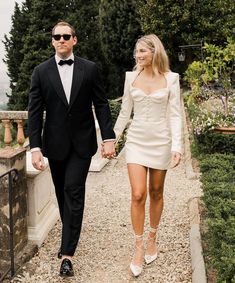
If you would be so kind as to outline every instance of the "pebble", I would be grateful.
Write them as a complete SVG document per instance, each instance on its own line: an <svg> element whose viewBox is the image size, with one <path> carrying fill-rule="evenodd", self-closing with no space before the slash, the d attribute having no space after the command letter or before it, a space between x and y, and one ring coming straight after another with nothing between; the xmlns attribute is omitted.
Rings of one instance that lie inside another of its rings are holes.
<svg viewBox="0 0 235 283"><path fill-rule="evenodd" d="M159 255L156 261L149 265L145 265L143 273L137 278L133 278L129 270L129 266L133 252L133 235L130 218L130 188L125 161L122 155L115 164L111 161L100 173L90 172L87 181L86 203L83 224L80 241L75 254L73 262L75 273L73 278L64 280L58 276L60 261L56 257L58 249L60 245L61 225L58 221L39 250L39 253L35 256L25 265L20 274L10 282L15 283L57 283L61 282L82 283L124 283L128 282L147 283L155 282L160 283L190 283L192 274L189 241L190 221L188 203L191 198L201 196L202 193L199 180L190 180L186 178L184 163L176 168L168 171L165 185L164 200L165 206L159 227L157 240L159 251ZM146 212L145 238L147 237L147 230L149 226L149 218ZM148 198L145 211L148 212Z"/></svg>

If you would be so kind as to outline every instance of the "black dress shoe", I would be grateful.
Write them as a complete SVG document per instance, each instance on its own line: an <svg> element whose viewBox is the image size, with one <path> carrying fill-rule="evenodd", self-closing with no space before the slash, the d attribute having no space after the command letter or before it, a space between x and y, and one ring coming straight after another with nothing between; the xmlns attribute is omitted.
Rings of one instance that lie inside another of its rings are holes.
<svg viewBox="0 0 235 283"><path fill-rule="evenodd" d="M74 273L72 264L70 260L66 258L64 259L63 260L61 264L60 271L60 276L65 277L69 277L74 276Z"/></svg>
<svg viewBox="0 0 235 283"><path fill-rule="evenodd" d="M58 251L57 257L59 258L57 259L61 259L62 258L61 247Z"/></svg>

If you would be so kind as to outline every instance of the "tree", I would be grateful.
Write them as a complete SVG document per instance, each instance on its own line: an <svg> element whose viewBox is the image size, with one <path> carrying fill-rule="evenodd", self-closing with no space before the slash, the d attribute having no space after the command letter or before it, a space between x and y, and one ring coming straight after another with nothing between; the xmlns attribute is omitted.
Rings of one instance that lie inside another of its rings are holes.
<svg viewBox="0 0 235 283"><path fill-rule="evenodd" d="M15 5L14 12L12 18L12 25L9 36L4 35L4 40L3 42L5 46L6 54L4 61L8 67L8 75L10 79L10 87L12 95L7 94L9 98L9 102L8 105L14 105L15 103L14 96L15 98L15 89L19 76L20 71L19 70L21 62L23 61L24 55L22 51L24 43L22 39L27 30L29 26L29 11L31 7L31 0L27 0L24 4L23 2L21 9L17 3Z"/></svg>
<svg viewBox="0 0 235 283"><path fill-rule="evenodd" d="M55 1L49 0L48 1L34 0L32 3L31 9L29 15L29 19L30 25L26 33L23 37L23 43L24 41L23 50L24 58L20 66L20 72L15 91L15 103L12 107L16 110L26 109L28 102L28 93L30 84L30 80L32 72L35 66L44 61L53 55L54 51L51 44L51 32L52 28L58 21L63 20L67 20L70 10L68 5L68 1L60 0Z"/></svg>
<svg viewBox="0 0 235 283"><path fill-rule="evenodd" d="M125 71L132 69L134 64L133 55L133 51L135 43L141 31L136 8L136 1L118 0L101 0L99 12L99 17L101 40L101 45L106 64L108 67L107 81L108 87L108 97L119 97L123 91L123 82Z"/></svg>
<svg viewBox="0 0 235 283"><path fill-rule="evenodd" d="M75 0L71 1L70 8L72 12L69 17L69 22L75 27L76 33L78 39L78 43L74 50L75 53L78 53L78 55L89 60L96 62L98 66L102 69L104 69L104 60L101 48L100 41L100 34L98 22L99 5L100 1L98 0L87 0L84 4L84 0Z"/></svg>
<svg viewBox="0 0 235 283"><path fill-rule="evenodd" d="M12 33L10 38L6 37L7 41L5 44L7 51L6 62L8 66L10 76L12 81L11 88L12 92L9 98L8 108L16 110L22 110L27 108L27 99L31 75L35 66L47 59L54 54L54 50L51 44L51 31L53 26L59 21L67 21L74 26L77 32L78 40L78 47L75 47L75 54L78 52L81 56L97 62L102 69L102 52L100 46L100 41L98 25L98 16L99 0L90 0L86 2L79 0L60 0L54 1L50 0L46 1L40 0L27 0L23 5L22 11L16 3L14 17L20 17L22 23L16 26L13 20ZM19 55L10 54L19 50ZM27 17L24 15L27 10Z"/></svg>
<svg viewBox="0 0 235 283"><path fill-rule="evenodd" d="M217 44L223 44L230 35L234 32L235 20L234 14L235 10L234 0L204 0L192 1L180 0L182 1L167 0L163 1L159 0L139 0L139 12L141 20L141 26L144 33L154 33L160 37L164 44L167 50L174 67L179 64L177 56L179 50L178 46L181 45L196 44L202 41L205 42Z"/></svg>
<svg viewBox="0 0 235 283"><path fill-rule="evenodd" d="M124 71L132 69L134 62L132 59L134 45L137 38L140 33L140 26L137 20L136 3L134 0L130 1L87 0L85 4L83 0L60 0L54 1L50 0L46 1L40 0L25 0L22 9L16 3L14 16L12 21L13 25L10 37L5 38L5 44L7 52L6 59L11 80L11 88L12 92L9 98L8 108L16 110L23 110L27 108L27 99L31 75L35 66L47 59L54 54L54 50L51 44L51 28L59 21L67 21L74 26L77 32L78 40L78 47L75 47L74 52L97 63L100 67L106 81L105 85L107 86L106 92L109 97L116 97L122 94Z"/></svg>

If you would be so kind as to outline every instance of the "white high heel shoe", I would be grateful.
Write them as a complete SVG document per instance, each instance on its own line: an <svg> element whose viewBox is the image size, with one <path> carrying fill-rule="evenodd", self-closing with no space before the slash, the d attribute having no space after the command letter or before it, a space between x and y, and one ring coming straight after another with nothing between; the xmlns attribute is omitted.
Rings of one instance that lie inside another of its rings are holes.
<svg viewBox="0 0 235 283"><path fill-rule="evenodd" d="M146 264L150 264L151 263L155 260L156 260L157 256L158 256L158 252L156 252L156 253L152 255L148 254L144 254L146 255L144 256ZM151 227L150 226L150 230L149 231L153 233L155 233L157 232L157 227L156 229ZM148 236L148 240L154 240L155 243L156 237L156 233L155 235L154 237L152 237Z"/></svg>
<svg viewBox="0 0 235 283"><path fill-rule="evenodd" d="M143 261L141 265L139 265L133 264L133 259L134 259L136 254L139 253L141 253L141 256L144 257L144 247L143 245L139 246L135 243L135 251L132 261L130 265L130 269L132 273L135 277L139 276L142 273L143 269ZM143 235L135 235L135 238L136 242L141 241L143 241Z"/></svg>

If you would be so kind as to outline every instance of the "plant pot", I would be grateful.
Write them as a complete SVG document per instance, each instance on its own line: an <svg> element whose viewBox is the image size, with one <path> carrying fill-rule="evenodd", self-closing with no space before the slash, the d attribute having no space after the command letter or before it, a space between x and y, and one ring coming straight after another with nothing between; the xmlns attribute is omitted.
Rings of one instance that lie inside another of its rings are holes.
<svg viewBox="0 0 235 283"><path fill-rule="evenodd" d="M235 127L217 127L213 129L215 130L214 131L218 133L227 134L235 134Z"/></svg>

